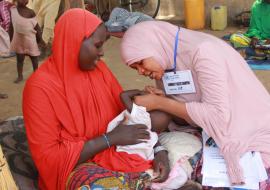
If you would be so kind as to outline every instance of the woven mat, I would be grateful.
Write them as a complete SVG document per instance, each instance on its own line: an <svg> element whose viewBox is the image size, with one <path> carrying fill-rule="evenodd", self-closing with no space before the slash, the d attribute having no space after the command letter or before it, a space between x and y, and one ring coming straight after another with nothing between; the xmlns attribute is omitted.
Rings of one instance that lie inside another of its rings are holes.
<svg viewBox="0 0 270 190"><path fill-rule="evenodd" d="M21 190L37 190L37 182L38 174L34 164L31 158L28 148L24 126L23 117L14 117L0 123L0 143L2 147L5 156L8 162L10 169L15 180L20 189Z"/></svg>

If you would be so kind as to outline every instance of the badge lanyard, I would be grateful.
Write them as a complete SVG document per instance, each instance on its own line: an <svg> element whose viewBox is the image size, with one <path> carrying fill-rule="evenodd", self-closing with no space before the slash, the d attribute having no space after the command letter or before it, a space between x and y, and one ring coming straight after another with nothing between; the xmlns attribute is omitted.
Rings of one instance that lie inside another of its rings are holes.
<svg viewBox="0 0 270 190"><path fill-rule="evenodd" d="M164 86L164 88L166 92L166 94L179 94L196 93L195 88L193 80L191 71L190 70L176 71L177 61L177 54L179 37L180 27L179 27L177 32L176 34L174 48L174 61L173 68L171 69L165 70L164 76L162 78Z"/></svg>
<svg viewBox="0 0 270 190"><path fill-rule="evenodd" d="M169 69L164 72L172 72L172 71L176 72L176 67L177 57L178 43L179 37L180 27L179 27L176 34L174 48L174 65L172 69Z"/></svg>

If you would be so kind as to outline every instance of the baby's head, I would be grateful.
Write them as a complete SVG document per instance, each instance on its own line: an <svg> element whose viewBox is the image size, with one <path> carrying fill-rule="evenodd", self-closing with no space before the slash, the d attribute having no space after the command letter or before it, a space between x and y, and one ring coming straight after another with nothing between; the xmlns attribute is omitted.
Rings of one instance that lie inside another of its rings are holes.
<svg viewBox="0 0 270 190"><path fill-rule="evenodd" d="M171 120L171 116L170 115L166 113L161 111L155 110L156 111L151 111L149 112L150 114L151 121L152 131L159 133L160 133L166 130L167 129L169 124Z"/></svg>

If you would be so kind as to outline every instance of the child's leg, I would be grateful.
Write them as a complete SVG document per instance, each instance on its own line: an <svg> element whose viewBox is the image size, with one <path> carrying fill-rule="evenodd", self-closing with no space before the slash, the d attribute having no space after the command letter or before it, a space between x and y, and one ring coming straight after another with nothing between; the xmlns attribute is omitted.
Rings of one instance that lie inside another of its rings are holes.
<svg viewBox="0 0 270 190"><path fill-rule="evenodd" d="M18 83L23 80L23 67L25 56L24 54L16 54L17 62L17 67L18 77L14 82L14 83Z"/></svg>
<svg viewBox="0 0 270 190"><path fill-rule="evenodd" d="M35 71L38 67L38 56L30 56L31 62L32 60L33 71Z"/></svg>

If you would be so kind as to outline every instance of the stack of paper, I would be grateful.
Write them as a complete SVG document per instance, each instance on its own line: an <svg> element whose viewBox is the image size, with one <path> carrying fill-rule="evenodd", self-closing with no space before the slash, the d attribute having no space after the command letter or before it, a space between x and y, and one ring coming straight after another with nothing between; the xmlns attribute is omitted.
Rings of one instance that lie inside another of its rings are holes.
<svg viewBox="0 0 270 190"><path fill-rule="evenodd" d="M236 187L246 189L256 190L259 189L259 182L264 181L268 178L259 152L248 152L242 156L240 160L240 164L243 169L245 180L245 184L240 186L233 186L231 185L228 177L227 172L225 161L221 155L218 148L213 140L207 136L205 132L203 132L203 166L202 170L203 178L202 184L205 186L220 187Z"/></svg>

